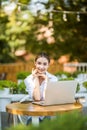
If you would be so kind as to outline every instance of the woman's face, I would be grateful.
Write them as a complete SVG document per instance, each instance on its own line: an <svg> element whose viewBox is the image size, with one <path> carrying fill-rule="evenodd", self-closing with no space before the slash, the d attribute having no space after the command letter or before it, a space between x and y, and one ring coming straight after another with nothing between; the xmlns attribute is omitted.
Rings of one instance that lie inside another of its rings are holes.
<svg viewBox="0 0 87 130"><path fill-rule="evenodd" d="M44 57L41 57L37 59L35 63L35 66L39 74L40 72L41 74L46 72L49 66L49 64L48 60Z"/></svg>

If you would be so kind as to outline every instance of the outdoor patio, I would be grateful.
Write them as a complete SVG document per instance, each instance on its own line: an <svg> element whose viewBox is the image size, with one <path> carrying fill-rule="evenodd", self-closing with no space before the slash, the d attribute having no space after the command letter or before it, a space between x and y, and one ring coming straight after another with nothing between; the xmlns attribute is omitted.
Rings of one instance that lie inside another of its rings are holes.
<svg viewBox="0 0 87 130"><path fill-rule="evenodd" d="M25 98L25 95L31 95L26 92L26 86L24 80L27 76L31 74L34 67L35 59L36 55L42 52L46 52L50 58L50 62L48 64L50 66L47 71L48 72L54 75L58 78L58 81L68 80L73 80L77 82L76 93L73 97L79 99L80 103L79 103L82 109L82 113L84 116L87 115L87 28L87 0L48 0L0 0L0 122L0 130L6 130L7 127L10 130L14 122L12 113L6 111L6 105L18 102ZM75 129L73 123L70 127L71 130L76 130ZM3 94L4 89L10 92ZM17 117L18 124L22 121ZM40 85L44 81L42 77ZM70 110L77 107L73 103L74 107ZM66 128L64 123L64 127L68 130L67 128L67 124ZM63 126L60 125L62 129L63 130ZM69 90L67 95L70 94ZM39 79L40 82L41 75ZM68 106L67 109L71 107ZM44 73L46 76L46 72ZM36 85L36 83L34 87L38 85ZM28 101L30 100L28 97ZM33 115L36 117L37 115ZM81 130L79 128L77 130ZM82 130L84 130L84 126L83 128ZM18 114L20 113L15 113ZM43 115L38 115L41 116ZM86 127L87 129L87 124ZM49 129L52 130L54 129Z"/></svg>

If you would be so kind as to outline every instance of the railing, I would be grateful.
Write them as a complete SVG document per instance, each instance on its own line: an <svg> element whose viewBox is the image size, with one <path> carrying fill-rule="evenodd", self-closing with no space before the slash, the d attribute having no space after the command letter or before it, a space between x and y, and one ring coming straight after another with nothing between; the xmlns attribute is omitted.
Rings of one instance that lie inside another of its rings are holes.
<svg viewBox="0 0 87 130"><path fill-rule="evenodd" d="M65 63L64 66L64 71L70 71L68 72L78 71L83 72L87 72L87 63Z"/></svg>

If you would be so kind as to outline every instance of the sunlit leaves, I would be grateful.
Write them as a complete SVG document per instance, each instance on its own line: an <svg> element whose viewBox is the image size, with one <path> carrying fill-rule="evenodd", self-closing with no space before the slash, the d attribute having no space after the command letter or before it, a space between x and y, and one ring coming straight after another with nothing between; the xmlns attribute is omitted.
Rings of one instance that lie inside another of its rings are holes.
<svg viewBox="0 0 87 130"><path fill-rule="evenodd" d="M18 2L24 4L28 4L31 0L18 0Z"/></svg>

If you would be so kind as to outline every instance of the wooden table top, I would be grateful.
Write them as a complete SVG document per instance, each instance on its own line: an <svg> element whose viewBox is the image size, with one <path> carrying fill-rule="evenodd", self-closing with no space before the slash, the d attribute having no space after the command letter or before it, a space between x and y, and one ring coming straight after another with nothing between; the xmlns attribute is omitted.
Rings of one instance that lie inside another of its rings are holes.
<svg viewBox="0 0 87 130"><path fill-rule="evenodd" d="M42 106L34 104L33 104L30 102L25 103L15 102L17 103L12 103L7 105L6 107L6 111L9 113L14 114L24 115L35 116L49 116L47 115L51 116L56 115L56 114L65 112L75 110L83 108L81 107L83 106L79 103L70 104L60 105L46 106Z"/></svg>

